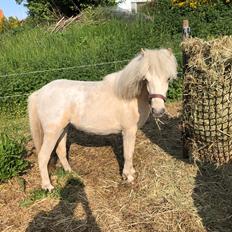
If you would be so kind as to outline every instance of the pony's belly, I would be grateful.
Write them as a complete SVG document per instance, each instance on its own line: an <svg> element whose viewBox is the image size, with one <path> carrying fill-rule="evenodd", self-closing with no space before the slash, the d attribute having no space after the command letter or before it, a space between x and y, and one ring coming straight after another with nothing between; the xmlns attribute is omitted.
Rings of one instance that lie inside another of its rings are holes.
<svg viewBox="0 0 232 232"><path fill-rule="evenodd" d="M121 131L121 127L117 121L113 122L113 120L106 120L108 119L102 120L87 120L88 118L83 119L85 120L80 120L70 121L72 122L70 123L74 125L76 129L89 133L97 134L101 135L116 134L120 133Z"/></svg>
<svg viewBox="0 0 232 232"><path fill-rule="evenodd" d="M96 127L91 126L93 127L87 125L83 126L84 125L75 125L74 123L75 128L78 130L89 133L93 134L102 135L117 134L121 132L121 130L117 128L99 128L95 126Z"/></svg>

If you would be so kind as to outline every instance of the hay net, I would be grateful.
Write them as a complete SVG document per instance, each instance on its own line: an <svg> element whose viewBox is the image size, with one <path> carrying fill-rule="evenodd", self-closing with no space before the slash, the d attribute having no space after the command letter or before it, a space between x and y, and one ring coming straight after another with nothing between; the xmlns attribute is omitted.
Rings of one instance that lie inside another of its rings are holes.
<svg viewBox="0 0 232 232"><path fill-rule="evenodd" d="M182 43L182 47L188 59L188 63L186 67L184 81L183 108L183 131L184 147L188 149L190 156L195 160L211 162L218 164L222 164L227 163L232 160L232 36L226 36L209 41L204 41L197 38L192 38L188 39Z"/></svg>

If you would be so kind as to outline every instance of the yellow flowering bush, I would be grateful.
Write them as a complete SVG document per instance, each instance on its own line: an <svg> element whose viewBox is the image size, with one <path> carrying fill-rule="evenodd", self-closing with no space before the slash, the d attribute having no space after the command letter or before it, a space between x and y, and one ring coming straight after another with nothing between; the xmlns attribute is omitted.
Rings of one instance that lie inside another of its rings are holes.
<svg viewBox="0 0 232 232"><path fill-rule="evenodd" d="M19 18L13 17L9 17L8 20L8 25L9 29L14 29L20 26L21 26L21 21L17 19Z"/></svg>
<svg viewBox="0 0 232 232"><path fill-rule="evenodd" d="M190 7L194 9L201 5L216 2L213 0L171 0L172 4L175 5L176 5L181 8L182 7ZM232 0L224 0L224 3L232 3Z"/></svg>
<svg viewBox="0 0 232 232"><path fill-rule="evenodd" d="M11 17L7 18L6 17L2 17L1 19L0 17L0 33L5 31L8 30L14 29L22 25L22 22L15 17Z"/></svg>

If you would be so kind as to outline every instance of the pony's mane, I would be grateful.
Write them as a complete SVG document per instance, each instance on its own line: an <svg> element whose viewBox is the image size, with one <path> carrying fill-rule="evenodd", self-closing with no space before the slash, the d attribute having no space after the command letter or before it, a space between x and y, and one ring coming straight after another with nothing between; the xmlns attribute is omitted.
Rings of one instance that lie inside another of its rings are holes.
<svg viewBox="0 0 232 232"><path fill-rule="evenodd" d="M167 79L170 78L172 79L176 77L176 71L177 63L175 58L171 51L167 49L162 49L150 50L146 49L146 50L142 52L129 62L129 64L122 69L118 74L117 78L115 81L115 88L116 94L120 97L124 99L131 99L136 97L140 95L142 87L142 83L144 78L148 71L152 73L155 72L159 76Z"/></svg>

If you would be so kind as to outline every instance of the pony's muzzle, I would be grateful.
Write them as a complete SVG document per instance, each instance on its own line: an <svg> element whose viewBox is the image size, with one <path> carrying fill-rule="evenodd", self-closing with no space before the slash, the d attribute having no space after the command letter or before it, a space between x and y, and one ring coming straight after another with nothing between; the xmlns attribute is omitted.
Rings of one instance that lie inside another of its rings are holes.
<svg viewBox="0 0 232 232"><path fill-rule="evenodd" d="M155 118L162 117L163 116L165 112L165 108L155 109L157 108L152 108L152 113L153 117L157 117Z"/></svg>

